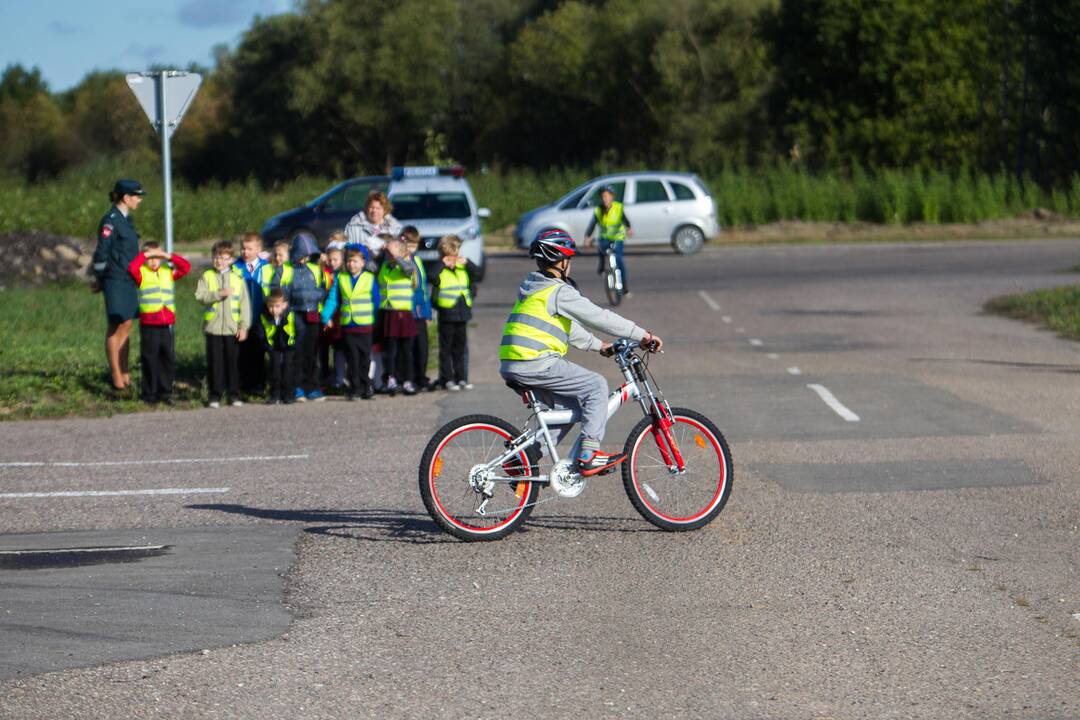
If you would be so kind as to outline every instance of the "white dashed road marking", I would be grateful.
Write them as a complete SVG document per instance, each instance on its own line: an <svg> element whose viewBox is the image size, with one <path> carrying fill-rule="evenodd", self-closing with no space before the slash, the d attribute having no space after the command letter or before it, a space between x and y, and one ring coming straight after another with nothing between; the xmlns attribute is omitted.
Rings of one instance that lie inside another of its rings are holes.
<svg viewBox="0 0 1080 720"><path fill-rule="evenodd" d="M307 454L299 454L295 455L261 456L251 456L216 458L187 458L109 461L81 462L0 462L0 467L92 467L142 465L182 464L212 463L307 459L311 456Z"/></svg>
<svg viewBox="0 0 1080 720"><path fill-rule="evenodd" d="M732 318L729 316L725 315L721 317L722 322L726 324L728 324L732 323Z"/></svg>
<svg viewBox="0 0 1080 720"><path fill-rule="evenodd" d="M763 340L756 338L749 339L749 344L755 347L761 347L763 344Z"/></svg>
<svg viewBox="0 0 1080 720"><path fill-rule="evenodd" d="M801 370L797 366L787 367L787 372L792 375L802 375Z"/></svg>
<svg viewBox="0 0 1080 720"><path fill-rule="evenodd" d="M700 290L698 293L699 295L713 311L720 311L720 306L705 290Z"/></svg>
<svg viewBox="0 0 1080 720"><path fill-rule="evenodd" d="M822 400L835 412L847 422L860 422L860 417L845 406L826 388L819 384L808 384L807 387L817 393Z"/></svg>
<svg viewBox="0 0 1080 720"><path fill-rule="evenodd" d="M768 353L767 357L770 359L774 360L778 359L779 355L776 353Z"/></svg>
<svg viewBox="0 0 1080 720"><path fill-rule="evenodd" d="M164 545L146 545L142 546L127 546L105 547L77 548L55 548L32 550L16 550L10 551L0 550L0 556L13 556L47 554L64 553L64 554L79 553L88 553L128 551L161 550L167 547Z"/></svg>
<svg viewBox="0 0 1080 720"><path fill-rule="evenodd" d="M43 492L0 493L0 499L35 498L70 497L99 497L145 495L172 495L195 494L218 494L227 492L232 488L226 487L217 488L174 488L114 491L67 491Z"/></svg>

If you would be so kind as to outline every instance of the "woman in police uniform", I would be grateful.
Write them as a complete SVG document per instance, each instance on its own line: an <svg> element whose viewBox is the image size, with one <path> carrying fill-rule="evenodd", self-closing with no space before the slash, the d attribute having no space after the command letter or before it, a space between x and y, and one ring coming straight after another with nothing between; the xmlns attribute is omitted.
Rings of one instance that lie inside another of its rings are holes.
<svg viewBox="0 0 1080 720"><path fill-rule="evenodd" d="M128 366L129 336L134 319L138 314L138 296L137 287L127 268L139 251L139 238L129 214L138 207L145 193L140 183L134 180L118 180L109 196L112 206L100 222L97 235L98 241L93 257L93 270L96 277L95 291L103 291L108 324L106 339L106 352L112 375L113 390L122 390L131 384Z"/></svg>

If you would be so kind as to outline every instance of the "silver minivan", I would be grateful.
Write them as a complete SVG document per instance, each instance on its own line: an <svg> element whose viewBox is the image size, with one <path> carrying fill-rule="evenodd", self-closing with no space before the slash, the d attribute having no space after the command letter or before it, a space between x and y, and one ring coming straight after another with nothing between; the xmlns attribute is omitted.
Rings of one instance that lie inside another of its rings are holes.
<svg viewBox="0 0 1080 720"><path fill-rule="evenodd" d="M716 236L720 230L714 201L704 182L692 173L642 171L607 175L595 178L581 185L551 204L530 211L521 216L514 230L514 239L517 247L526 248L540 231L548 229L564 230L580 243L598 204L601 188L611 186L618 201L623 202L633 230L633 236L626 239L627 244L670 244L679 254L690 254L698 251L707 239Z"/></svg>

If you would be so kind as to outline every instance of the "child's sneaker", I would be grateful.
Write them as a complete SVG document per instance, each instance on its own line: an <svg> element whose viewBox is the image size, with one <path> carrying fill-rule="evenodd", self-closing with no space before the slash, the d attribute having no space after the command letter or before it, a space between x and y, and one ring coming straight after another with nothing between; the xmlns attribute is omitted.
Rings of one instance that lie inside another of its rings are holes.
<svg viewBox="0 0 1080 720"><path fill-rule="evenodd" d="M294 398L296 402L306 402L306 397L303 390L299 387L295 389Z"/></svg>
<svg viewBox="0 0 1080 720"><path fill-rule="evenodd" d="M232 408L233 407L240 407L244 404L242 400L238 399L233 399L231 403Z"/></svg>
<svg viewBox="0 0 1080 720"><path fill-rule="evenodd" d="M469 382L465 382L459 385L461 389L469 391L474 389L474 385Z"/></svg>
<svg viewBox="0 0 1080 720"><path fill-rule="evenodd" d="M415 385L410 381L404 381L402 388L405 395L415 395L417 391Z"/></svg>
<svg viewBox="0 0 1080 720"><path fill-rule="evenodd" d="M220 408L220 402L216 400L213 400L208 403L208 407L213 409L217 409Z"/></svg>
<svg viewBox="0 0 1080 720"><path fill-rule="evenodd" d="M392 397L396 395L398 388L398 384L396 379L394 376L390 376L387 381L385 388L386 393Z"/></svg>
<svg viewBox="0 0 1080 720"><path fill-rule="evenodd" d="M307 393L306 398L307 400L316 401L324 401L326 398L324 394L318 389Z"/></svg>
<svg viewBox="0 0 1080 720"><path fill-rule="evenodd" d="M459 384L454 381L446 381L445 388L447 391L456 392L460 390Z"/></svg>
<svg viewBox="0 0 1080 720"><path fill-rule="evenodd" d="M613 471L617 465L625 461L627 457L625 453L611 454L605 453L598 450L582 449L578 456L577 464L578 470L583 477L588 477L600 474L607 474Z"/></svg>

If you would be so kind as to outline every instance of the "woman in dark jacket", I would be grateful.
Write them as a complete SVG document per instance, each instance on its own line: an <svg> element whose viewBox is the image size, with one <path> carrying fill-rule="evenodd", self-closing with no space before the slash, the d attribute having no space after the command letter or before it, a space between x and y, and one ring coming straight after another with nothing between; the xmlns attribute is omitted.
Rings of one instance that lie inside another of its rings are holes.
<svg viewBox="0 0 1080 720"><path fill-rule="evenodd" d="M139 236L130 218L130 213L138 207L145 193L140 183L134 180L118 180L109 196L112 206L99 223L97 246L93 255L93 271L96 277L95 291L103 291L108 324L106 339L106 352L112 375L112 385L115 390L122 390L131 384L128 365L129 337L134 318L138 315L138 289L127 268L139 251Z"/></svg>

